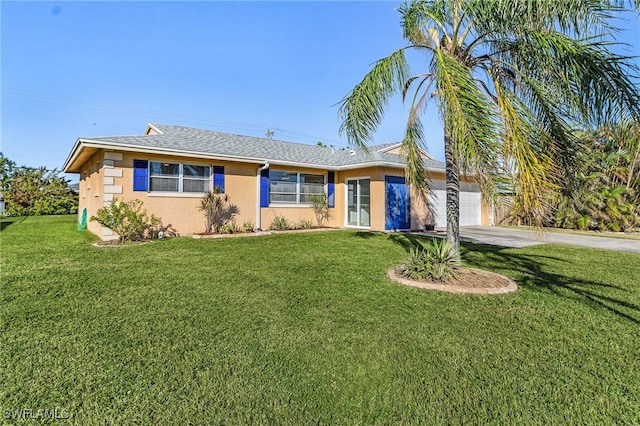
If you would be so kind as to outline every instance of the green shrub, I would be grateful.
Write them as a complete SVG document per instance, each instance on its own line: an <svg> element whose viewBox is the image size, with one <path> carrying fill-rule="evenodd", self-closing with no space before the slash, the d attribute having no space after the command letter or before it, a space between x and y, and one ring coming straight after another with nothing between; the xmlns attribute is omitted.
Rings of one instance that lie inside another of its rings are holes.
<svg viewBox="0 0 640 426"><path fill-rule="evenodd" d="M406 277L417 280L424 280L429 279L442 281L455 276L457 266L459 262L452 245L447 241L443 239L433 240L432 244L424 248L412 247L404 261L397 269L400 274Z"/></svg>
<svg viewBox="0 0 640 426"><path fill-rule="evenodd" d="M238 226L235 222L236 221L230 221L232 222L227 222L222 225L218 228L218 232L222 234L230 234L238 232L240 232L240 228Z"/></svg>
<svg viewBox="0 0 640 426"><path fill-rule="evenodd" d="M582 230L586 230L588 229L591 222L591 218L587 215L583 215L576 220L576 222L578 229Z"/></svg>
<svg viewBox="0 0 640 426"><path fill-rule="evenodd" d="M431 267L430 273L433 278L439 280L443 280L447 278L455 276L455 271L459 264L459 259L455 252L453 245L444 239L440 239L433 241L431 246L427 248L428 258L429 262L428 263Z"/></svg>
<svg viewBox="0 0 640 426"><path fill-rule="evenodd" d="M297 229L309 229L313 228L313 224L311 220L306 219L300 220L296 226Z"/></svg>
<svg viewBox="0 0 640 426"><path fill-rule="evenodd" d="M290 226L288 221L285 217L280 215L276 215L271 223L269 227L269 229L274 230L285 230L290 229Z"/></svg>
<svg viewBox="0 0 640 426"><path fill-rule="evenodd" d="M153 215L148 215L145 208L143 210L143 202L137 199L126 202L113 199L110 204L98 210L95 216L92 216L90 220L98 222L101 225L110 229L119 236L120 243L124 243L128 241L139 241L150 237L154 229L161 224L160 219Z"/></svg>
<svg viewBox="0 0 640 426"><path fill-rule="evenodd" d="M404 263L397 267L397 272L401 275L416 280L426 280L429 276L427 268L427 259L425 250L414 246L410 248L409 252L406 257Z"/></svg>
<svg viewBox="0 0 640 426"><path fill-rule="evenodd" d="M249 220L245 220L247 221L244 221L242 227L242 231L248 233L253 232L255 231L255 227L253 222Z"/></svg>

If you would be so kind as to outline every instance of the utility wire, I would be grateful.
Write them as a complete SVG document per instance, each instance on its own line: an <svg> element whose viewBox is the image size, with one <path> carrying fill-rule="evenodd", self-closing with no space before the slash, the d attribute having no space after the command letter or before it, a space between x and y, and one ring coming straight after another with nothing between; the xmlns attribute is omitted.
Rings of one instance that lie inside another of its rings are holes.
<svg viewBox="0 0 640 426"><path fill-rule="evenodd" d="M290 138L294 141L314 143L320 141L326 144L332 144L338 147L347 146L344 142L278 128L272 128L268 125L227 120L216 120L206 117L144 109L106 103L98 103L86 100L64 96L41 93L20 89L2 87L2 98L16 99L20 100L66 106L87 108L102 111L130 116L142 117L147 119L152 118L151 122L156 121L175 121L183 123L213 126L217 129L224 129L240 133L250 132L260 137L264 137L264 131L269 128L275 130L274 139L280 139ZM21 115L12 113L2 112L4 114ZM51 120L64 121L56 119L50 118Z"/></svg>

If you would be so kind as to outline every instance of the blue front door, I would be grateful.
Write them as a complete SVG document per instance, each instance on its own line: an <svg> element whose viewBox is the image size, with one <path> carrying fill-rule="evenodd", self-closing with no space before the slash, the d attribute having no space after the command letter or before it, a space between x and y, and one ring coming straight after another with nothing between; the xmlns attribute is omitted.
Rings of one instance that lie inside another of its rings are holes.
<svg viewBox="0 0 640 426"><path fill-rule="evenodd" d="M410 205L409 190L404 177L390 176L385 176L386 196L386 211L385 230L406 230L410 229Z"/></svg>

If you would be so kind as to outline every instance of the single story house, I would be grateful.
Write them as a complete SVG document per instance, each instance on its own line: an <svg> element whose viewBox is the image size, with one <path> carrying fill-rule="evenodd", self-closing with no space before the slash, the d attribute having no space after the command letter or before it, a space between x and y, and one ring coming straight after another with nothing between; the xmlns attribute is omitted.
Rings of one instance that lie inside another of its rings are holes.
<svg viewBox="0 0 640 426"><path fill-rule="evenodd" d="M79 173L79 216L85 208L89 218L115 198L122 200L141 199L148 212L156 215L182 235L204 232L204 215L198 208L203 194L216 186L227 194L230 202L238 207L237 222L252 221L256 228L267 229L276 215L284 216L291 222L316 219L309 203L313 194L326 194L331 212L328 226L374 230L423 230L426 223L435 223L436 227L446 227L444 164L425 154L425 160L434 188L435 218L430 218L422 202L405 183L403 157L399 155L400 143L373 146L366 150L361 149L347 150L267 139L171 125L148 124L143 135L90 138L78 138L63 167L64 173ZM478 186L466 179L461 183L460 225L485 225L491 222L490 209L483 205ZM105 240L115 238L112 232L95 222L88 222L88 229Z"/></svg>

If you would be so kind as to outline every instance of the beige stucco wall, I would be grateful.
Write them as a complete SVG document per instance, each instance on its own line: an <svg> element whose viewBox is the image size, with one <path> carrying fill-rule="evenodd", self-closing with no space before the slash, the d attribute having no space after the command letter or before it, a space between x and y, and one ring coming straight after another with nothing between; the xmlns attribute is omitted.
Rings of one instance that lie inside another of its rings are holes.
<svg viewBox="0 0 640 426"><path fill-rule="evenodd" d="M312 209L309 205L286 205L272 204L268 207L261 208L261 229L268 229L273 221L276 215L284 216L288 221L291 226L303 220L310 220L315 226L316 222L316 217ZM328 180L327 171L323 170L301 167L282 166L274 165L269 168L275 171L297 172L323 175L325 180L325 193L327 192L327 188L326 184ZM336 223L336 208L330 208L330 214L331 218L324 226L336 227L341 226ZM338 203L336 197L336 207Z"/></svg>
<svg viewBox="0 0 640 426"><path fill-rule="evenodd" d="M87 208L89 218L96 214L97 210L115 198L124 201L138 199L142 201L149 214L153 214L161 219L164 226L170 226L181 235L186 235L204 232L204 215L199 209L201 194L169 193L153 193L133 190L133 163L135 159L151 161L161 161L225 167L225 191L229 196L229 203L236 205L239 211L235 218L236 222L241 225L246 219L255 223L256 199L256 171L258 166L250 164L181 157L100 150L81 167L80 186L80 198L79 215L83 208ZM94 221L87 224L89 230L104 239L108 239L113 235Z"/></svg>
<svg viewBox="0 0 640 426"><path fill-rule="evenodd" d="M386 197L385 176L404 176L403 170L397 168L383 167L370 167L354 170L342 171L336 175L336 183L339 184L336 193L336 205L340 207L336 226L343 227L347 227L346 206L346 181L351 179L360 178L370 178L370 192L371 196L370 201L371 205L370 212L370 229L380 231L385 230L385 203Z"/></svg>
<svg viewBox="0 0 640 426"><path fill-rule="evenodd" d="M490 226L494 225L492 216L493 214L493 210L490 204L485 202L482 203L481 214L481 225L484 226Z"/></svg>
<svg viewBox="0 0 640 426"><path fill-rule="evenodd" d="M140 199L149 212L159 217L165 227L170 225L181 235L186 235L204 232L205 228L204 214L199 209L202 193L154 193L143 191L133 191L133 160L159 161L177 163L184 163L207 166L223 166L225 170L225 193L229 196L228 203L236 206L239 211L234 220L241 225L246 219L255 222L256 165L240 163L180 157L179 156L145 155L130 153L124 153L121 165L123 172L122 184L123 192L118 198L127 201L133 199Z"/></svg>
<svg viewBox="0 0 640 426"><path fill-rule="evenodd" d="M292 225L303 220L311 220L315 225L316 219L311 206L273 205L261 209L261 223L256 223L257 193L257 171L260 165L227 161L216 161L178 156L98 150L81 168L80 181L80 202L79 215L87 207L89 219L100 208L115 198L126 201L137 199L141 200L148 212L160 218L165 226L171 225L181 236L204 232L204 215L199 209L201 194L151 193L144 191L133 191L133 160L177 162L213 166L225 166L225 190L230 202L240 209L234 221L239 225L248 220L261 229L267 229L276 215L283 215ZM403 170L389 167L368 167L359 170L335 171L335 207L330 209L331 219L326 225L334 227L346 227L346 180L356 178L369 178L371 195L370 230L384 231L385 222L385 176L403 176ZM426 210L414 191L411 191L411 229L422 229L426 219ZM327 182L327 171L308 168L271 165L271 169L304 173L323 174ZM104 239L114 238L112 232L91 221L87 223L89 230ZM490 206L482 206L482 224L490 224ZM431 179L444 180L444 173L431 173Z"/></svg>
<svg viewBox="0 0 640 426"><path fill-rule="evenodd" d="M402 176L402 171L398 169L373 167L355 170L343 171L336 171L334 176L335 206L330 209L331 218L326 226L335 227L347 227L346 214L346 180L357 178L367 178L371 179L370 189L371 193L371 204L370 221L372 230L384 230L385 215L384 210L385 195L384 178L385 174ZM315 223L316 219L310 206L285 206L272 204L267 208L262 209L262 228L267 230L276 214L286 217L289 221L294 223L304 219L309 220ZM323 174L327 182L327 172L314 169L276 166L272 166L271 170L291 171L305 173Z"/></svg>
<svg viewBox="0 0 640 426"><path fill-rule="evenodd" d="M97 235L102 236L101 226L96 222L88 220L96 214L97 210L103 206L102 197L103 192L102 187L102 152L99 151L83 164L80 174L79 189L79 200L78 219L80 220L84 208L87 208L87 226L90 231Z"/></svg>

